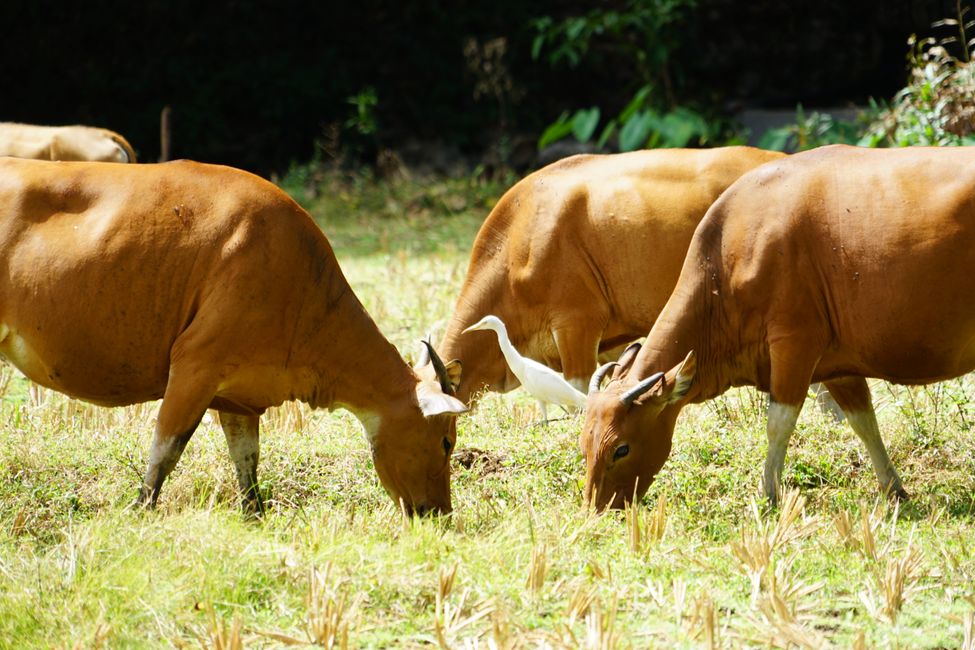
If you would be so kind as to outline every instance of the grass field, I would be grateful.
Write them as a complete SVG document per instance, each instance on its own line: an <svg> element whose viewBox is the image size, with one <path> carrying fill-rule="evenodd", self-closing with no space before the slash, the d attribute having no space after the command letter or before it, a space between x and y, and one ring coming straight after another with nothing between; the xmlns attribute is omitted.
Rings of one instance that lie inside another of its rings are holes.
<svg viewBox="0 0 975 650"><path fill-rule="evenodd" d="M865 450L846 425L836 425L807 406L787 457L785 504L767 515L756 502L765 445L763 397L746 389L685 411L676 429L674 453L641 506L627 513L594 516L581 502L582 461L576 443L581 415L539 427L532 400L519 393L485 398L476 411L460 419L453 478L455 514L450 518L406 521L393 507L377 480L360 426L348 412L318 412L290 403L263 418L261 481L270 497L270 513L262 523L248 523L239 516L235 481L222 434L211 420L202 424L168 482L156 513L128 511L146 463L156 404L106 410L30 389L14 370L4 369L0 381L0 648L280 647L318 644L325 647L590 648L634 647L975 648L975 440L972 435L974 384L969 378L912 390L873 385L890 454L913 498L897 507L880 499ZM370 179L299 171L285 183L322 224L354 289L389 338L410 357L420 336L444 328L466 268L466 253L475 231L506 182L451 181L378 183Z"/></svg>

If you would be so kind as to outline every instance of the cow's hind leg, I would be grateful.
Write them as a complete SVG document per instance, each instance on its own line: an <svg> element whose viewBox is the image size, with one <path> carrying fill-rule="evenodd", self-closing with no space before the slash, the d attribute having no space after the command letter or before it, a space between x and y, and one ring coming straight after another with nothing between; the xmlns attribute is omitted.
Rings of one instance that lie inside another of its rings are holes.
<svg viewBox="0 0 975 650"><path fill-rule="evenodd" d="M163 483L176 464L189 440L202 418L213 395L212 389L208 382L194 381L192 373L181 373L173 367L158 415L148 466L136 504L151 507L155 506Z"/></svg>
<svg viewBox="0 0 975 650"><path fill-rule="evenodd" d="M810 387L815 399L815 403L822 413L833 419L833 421L840 423L846 419L846 415L833 396L823 383L814 383Z"/></svg>
<svg viewBox="0 0 975 650"><path fill-rule="evenodd" d="M219 411L219 419L227 441L229 452L235 466L242 499L242 505L244 514L261 517L264 513L264 507L258 487L257 472L259 457L259 415L240 415Z"/></svg>
<svg viewBox="0 0 975 650"><path fill-rule="evenodd" d="M870 456L881 490L885 493L902 499L908 496L902 485L901 480L890 459L880 434L869 388L865 379L861 377L847 377L823 382L845 413L854 431L864 443Z"/></svg>

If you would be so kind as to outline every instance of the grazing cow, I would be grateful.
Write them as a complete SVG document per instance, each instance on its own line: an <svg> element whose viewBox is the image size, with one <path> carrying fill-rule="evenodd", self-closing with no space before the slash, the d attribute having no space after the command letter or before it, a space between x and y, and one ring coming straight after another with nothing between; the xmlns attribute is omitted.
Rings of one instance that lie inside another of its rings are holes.
<svg viewBox="0 0 975 650"><path fill-rule="evenodd" d="M508 391L518 386L490 332L463 332L487 315L494 314L505 323L510 341L522 354L559 370L579 391L585 391L600 353L604 354L644 335L657 317L675 285L693 231L710 204L743 173L785 154L746 147L730 147L707 150L653 150L611 155L577 155L547 166L523 179L504 194L485 221L474 242L467 275L438 351L446 359L455 359L462 364L448 364L456 383L456 397L468 403L482 390Z"/></svg>
<svg viewBox="0 0 975 650"><path fill-rule="evenodd" d="M444 393L443 382L421 380L382 335L349 286L322 231L294 201L272 184L240 170L185 161L137 166L96 163L57 163L0 158L0 353L35 382L74 397L110 407L163 398L139 503L154 505L161 488L207 408L217 409L248 511L261 511L256 475L259 452L259 415L268 408L296 398L314 407L344 407L356 414L366 429L379 478L392 498L411 512L450 511L448 456L454 440L439 433L438 420L467 410L462 403Z"/></svg>
<svg viewBox="0 0 975 650"><path fill-rule="evenodd" d="M906 496L881 439L865 377L875 377L902 384L920 384L953 378L975 368L975 307L970 297L975 265L975 154L971 148L873 150L833 145L771 163L743 176L715 202L696 230L676 288L637 355L622 359L604 390L598 388L609 363L595 374L580 442L587 459L586 495L600 508L617 507L644 494L669 454L675 422L684 405L714 398L732 386L752 385L772 395L767 424L768 449L763 478L765 494L775 502L787 445L810 381L823 381L866 446L883 492Z"/></svg>
<svg viewBox="0 0 975 650"><path fill-rule="evenodd" d="M135 153L130 144L119 134L106 129L86 126L42 126L16 123L0 122L0 156L6 156L53 161L90 161L136 163Z"/></svg>

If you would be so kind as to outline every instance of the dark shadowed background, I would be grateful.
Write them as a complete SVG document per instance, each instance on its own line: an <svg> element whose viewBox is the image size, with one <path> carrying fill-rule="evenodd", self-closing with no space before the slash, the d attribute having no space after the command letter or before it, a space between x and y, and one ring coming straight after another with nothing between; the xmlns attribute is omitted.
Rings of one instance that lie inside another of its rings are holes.
<svg viewBox="0 0 975 650"><path fill-rule="evenodd" d="M475 161L500 140L530 142L563 111L595 104L620 107L639 85L632 68L632 54L595 39L586 57L573 67L532 56L537 20L546 16L555 21L595 9L639 7L634 0L592 3L511 0L314 2L242 0L209 3L187 0L65 3L48 0L8 0L0 5L0 121L58 124L83 123L116 129L130 140L144 162L158 159L160 110L171 105L173 156L232 164L268 175L314 155L316 141L337 146L348 144L367 163L382 149L422 152L426 143L448 146ZM685 7L665 34L672 44L667 63L671 98L728 116L743 108L838 105L890 97L905 81L906 38L912 33L929 34L932 21L955 14L955 3L931 0L902 1L832 0L806 2L701 0L675 3ZM477 66L477 48L502 37L502 54L490 61L505 68L505 97L475 92L487 72Z"/></svg>

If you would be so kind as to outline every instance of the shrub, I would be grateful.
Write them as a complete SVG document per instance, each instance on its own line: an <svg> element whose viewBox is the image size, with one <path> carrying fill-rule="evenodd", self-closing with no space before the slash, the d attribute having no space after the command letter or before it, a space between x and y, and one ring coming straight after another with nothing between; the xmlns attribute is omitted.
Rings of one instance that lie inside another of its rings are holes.
<svg viewBox="0 0 975 650"><path fill-rule="evenodd" d="M920 41L914 36L909 39L910 51L908 58L910 65L909 84L897 94L889 106L880 110L878 116L860 143L869 146L910 146L925 145L934 146L975 144L975 64L971 56L971 46L975 40L968 40L967 31L975 25L975 21L966 22L965 15L971 7L962 7L960 0L956 0L956 18L937 21L932 27L957 27L958 35L941 39L928 38ZM949 48L953 48L960 54L956 57Z"/></svg>
<svg viewBox="0 0 975 650"><path fill-rule="evenodd" d="M827 113L812 112L807 116L801 104L797 108L795 123L769 130L759 139L758 146L762 148L780 151L801 151L829 144L856 144L860 138L861 126L856 123L837 119Z"/></svg>
<svg viewBox="0 0 975 650"><path fill-rule="evenodd" d="M699 112L678 103L675 86L674 53L678 44L678 29L697 0L628 0L617 7L594 9L582 16L572 16L559 20L547 15L532 22L536 32L532 50L533 60L545 59L551 67L563 65L575 68L586 59L612 59L611 65L625 65L630 77L639 84L631 99L616 116L603 120L604 110L598 106L565 112L545 129L538 141L538 149L571 136L581 143L593 144L596 149L611 147L622 151L658 147L677 147L706 144L722 131L722 125L710 122Z"/></svg>
<svg viewBox="0 0 975 650"><path fill-rule="evenodd" d="M971 62L968 46L964 43L962 60L950 53L945 43L929 39L918 42L912 37L909 42L912 48L909 83L894 98L889 107L883 109L875 122L868 130L861 143L868 146L908 146L927 145L934 146L975 144L975 63ZM965 24L960 24L963 36Z"/></svg>

